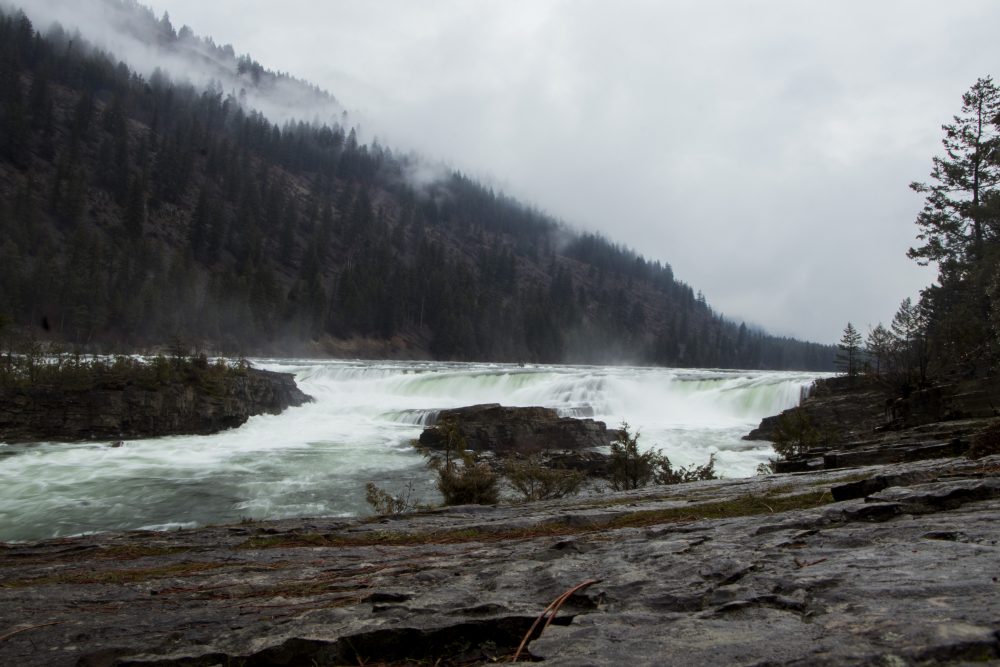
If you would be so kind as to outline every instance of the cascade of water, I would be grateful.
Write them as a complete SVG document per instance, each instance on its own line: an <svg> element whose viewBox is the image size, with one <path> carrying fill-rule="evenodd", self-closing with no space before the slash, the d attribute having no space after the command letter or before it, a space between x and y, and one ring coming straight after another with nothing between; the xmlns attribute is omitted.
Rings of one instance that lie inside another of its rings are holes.
<svg viewBox="0 0 1000 667"><path fill-rule="evenodd" d="M0 445L0 540L20 540L112 529L159 528L236 521L243 517L266 518L312 515L347 515L366 512L362 486L370 479L396 489L412 481L417 495L432 501L435 491L422 459L408 443L439 409L489 402L515 406L544 405L568 416L593 416L615 426L625 420L641 432L644 447L661 447L676 465L700 463L715 452L719 472L728 476L748 475L772 453L768 446L739 439L762 418L796 404L817 375L798 373L578 366L528 366L419 362L380 362L265 359L255 362L264 368L294 373L301 388L317 400L278 416L260 415L238 429L210 436L181 436L128 442L123 448L109 448L107 443Z"/></svg>

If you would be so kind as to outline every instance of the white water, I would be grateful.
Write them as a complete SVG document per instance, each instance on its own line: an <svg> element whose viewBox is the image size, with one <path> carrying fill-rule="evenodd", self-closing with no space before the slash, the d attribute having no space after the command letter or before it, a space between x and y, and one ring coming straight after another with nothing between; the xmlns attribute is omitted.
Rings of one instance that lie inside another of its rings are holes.
<svg viewBox="0 0 1000 667"><path fill-rule="evenodd" d="M610 367L542 366L362 361L258 360L255 366L294 373L300 387L316 401L276 416L255 416L243 427L212 436L181 436L131 441L115 449L109 443L0 445L0 541L28 540L106 530L176 528L253 519L301 516L347 516L367 513L363 486L370 479L395 492L412 482L416 497L434 501L436 491L423 461L409 443L428 416L438 409L490 402L516 406L543 405L569 416L592 416L616 427L624 420L640 432L643 447L661 447L675 465L702 464L715 452L718 472L729 477L750 475L774 453L767 444L740 440L763 417L795 405L818 374L800 373Z"/></svg>

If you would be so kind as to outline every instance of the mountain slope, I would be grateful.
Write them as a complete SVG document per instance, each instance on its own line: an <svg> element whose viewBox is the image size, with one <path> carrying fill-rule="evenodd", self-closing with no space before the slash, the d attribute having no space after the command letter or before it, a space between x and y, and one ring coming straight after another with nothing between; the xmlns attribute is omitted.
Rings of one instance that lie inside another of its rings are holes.
<svg viewBox="0 0 1000 667"><path fill-rule="evenodd" d="M176 83L160 71L145 79L108 55L56 29L42 37L22 14L5 14L0 21L0 309L23 327L41 327L40 335L105 350L149 346L177 337L200 347L227 352L328 353L513 361L658 363L666 365L828 369L833 355L829 347L776 338L725 320L659 262L651 262L598 236L577 234L551 218L451 171L426 179L427 163L378 145L361 145L353 130L330 124L288 122L279 128L247 105L245 94ZM194 38L160 21L165 49ZM273 86L291 81L241 59Z"/></svg>

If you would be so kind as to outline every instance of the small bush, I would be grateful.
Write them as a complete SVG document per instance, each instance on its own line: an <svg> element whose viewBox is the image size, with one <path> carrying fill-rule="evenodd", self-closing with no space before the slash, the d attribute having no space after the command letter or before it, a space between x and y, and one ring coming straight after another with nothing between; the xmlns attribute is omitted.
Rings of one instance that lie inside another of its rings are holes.
<svg viewBox="0 0 1000 667"><path fill-rule="evenodd" d="M715 454L711 453L707 464L690 468L681 467L675 470L671 466L670 461L666 456L662 456L655 474L656 483L666 485L698 481L717 479L714 467L715 463Z"/></svg>
<svg viewBox="0 0 1000 667"><path fill-rule="evenodd" d="M827 440L823 433L813 425L807 413L799 408L784 412L780 415L775 429L773 446L775 451L781 459L787 459L802 455L808 450L819 445Z"/></svg>
<svg viewBox="0 0 1000 667"><path fill-rule="evenodd" d="M490 505L499 503L499 479L486 463L476 463L470 460L464 460L461 465L456 464L438 469L439 477L437 485L444 498L445 505L454 505L471 504Z"/></svg>
<svg viewBox="0 0 1000 667"><path fill-rule="evenodd" d="M756 475L770 475L775 473L775 466L776 460L771 458L768 462L764 463L759 463L756 468Z"/></svg>
<svg viewBox="0 0 1000 667"><path fill-rule="evenodd" d="M444 432L446 439L443 460L429 452L424 453L431 458L427 464L438 472L437 486L443 497L445 505L476 504L491 505L499 502L499 479L487 464L477 462L474 456L466 450L466 442L455 422L447 421L438 425Z"/></svg>
<svg viewBox="0 0 1000 667"><path fill-rule="evenodd" d="M652 450L639 453L638 446L639 433L631 434L628 422L622 422L618 437L611 443L611 457L609 463L609 482L615 491L636 489L647 485L653 480L660 457L659 452Z"/></svg>
<svg viewBox="0 0 1000 667"><path fill-rule="evenodd" d="M506 479L514 490L520 494L520 499L526 502L560 498L577 494L586 478L583 472L545 467L539 458L533 457L523 461L508 460L504 465Z"/></svg>
<svg viewBox="0 0 1000 667"><path fill-rule="evenodd" d="M413 489L412 482L408 484L405 493L400 495L392 495L372 482L368 482L365 486L366 492L366 501L378 515L395 515L419 509L419 505L412 500Z"/></svg>
<svg viewBox="0 0 1000 667"><path fill-rule="evenodd" d="M609 466L611 487L616 491L637 489L653 482L666 485L694 481L716 479L714 454L710 455L709 461L705 465L689 468L681 467L675 470L666 456L658 449L640 452L638 448L639 433L632 434L627 423L623 422L619 431L619 436L612 442Z"/></svg>

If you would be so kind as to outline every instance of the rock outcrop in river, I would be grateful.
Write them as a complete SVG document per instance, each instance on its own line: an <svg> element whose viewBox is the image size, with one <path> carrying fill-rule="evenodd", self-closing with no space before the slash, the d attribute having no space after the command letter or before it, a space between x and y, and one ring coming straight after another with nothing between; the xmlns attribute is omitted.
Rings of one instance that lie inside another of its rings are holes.
<svg viewBox="0 0 1000 667"><path fill-rule="evenodd" d="M446 435L440 425L447 423L453 424L469 449L475 451L491 451L499 455L520 454L531 454L547 450L578 450L609 446L616 433L608 431L604 422L587 419L560 417L554 409L542 407L510 407L497 404L481 404L461 408L442 410L436 415L435 426L424 430L420 437L421 446L437 449L445 447Z"/></svg>
<svg viewBox="0 0 1000 667"><path fill-rule="evenodd" d="M467 449L479 453L486 453L499 458L520 458L536 456L547 466L582 471L594 476L603 476L607 473L608 455L596 450L610 445L617 432L608 430L604 422L588 419L560 417L555 410L543 407L510 407L497 404L482 404L440 411L435 418L435 424L425 429L418 438L420 446L432 450L444 450L448 445L447 424L463 440Z"/></svg>
<svg viewBox="0 0 1000 667"><path fill-rule="evenodd" d="M181 434L207 434L242 425L250 416L263 413L276 414L291 406L298 406L311 399L298 389L292 375L250 368L215 374L205 381L192 381L179 377L154 386L146 386L128 381L79 386L22 386L0 387L0 441L12 442L52 440L62 441L141 438Z"/></svg>

